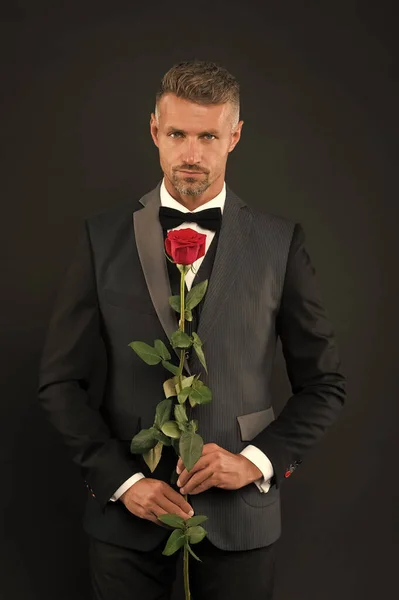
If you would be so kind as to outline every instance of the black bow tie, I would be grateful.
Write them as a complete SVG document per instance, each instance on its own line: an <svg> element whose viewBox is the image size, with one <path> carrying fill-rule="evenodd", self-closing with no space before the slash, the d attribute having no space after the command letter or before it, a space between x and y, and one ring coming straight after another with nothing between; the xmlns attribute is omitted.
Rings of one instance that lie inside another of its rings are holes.
<svg viewBox="0 0 399 600"><path fill-rule="evenodd" d="M159 206L159 218L163 229L166 230L175 228L185 222L195 222L205 229L212 230L216 232L220 231L222 218L222 213L220 207L206 209L196 212L184 212L165 206Z"/></svg>

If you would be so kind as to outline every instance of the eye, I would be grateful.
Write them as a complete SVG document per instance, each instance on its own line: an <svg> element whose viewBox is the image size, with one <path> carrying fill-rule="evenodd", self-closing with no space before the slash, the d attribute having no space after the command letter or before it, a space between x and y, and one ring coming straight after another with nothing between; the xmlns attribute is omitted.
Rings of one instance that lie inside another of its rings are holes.
<svg viewBox="0 0 399 600"><path fill-rule="evenodd" d="M202 136L208 140L212 139L210 138L216 139L216 136L212 134L204 134L204 136Z"/></svg>
<svg viewBox="0 0 399 600"><path fill-rule="evenodd" d="M172 132L168 134L169 136L173 138L177 137L182 136L182 133L180 132Z"/></svg>

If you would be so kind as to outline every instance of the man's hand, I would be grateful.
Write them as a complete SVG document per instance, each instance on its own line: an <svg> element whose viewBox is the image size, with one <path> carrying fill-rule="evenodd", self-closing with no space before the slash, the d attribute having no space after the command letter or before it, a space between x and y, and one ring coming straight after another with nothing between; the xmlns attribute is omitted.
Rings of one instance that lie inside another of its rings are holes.
<svg viewBox="0 0 399 600"><path fill-rule="evenodd" d="M149 478L142 478L131 486L127 491L123 493L119 499L132 514L141 518L149 520L170 530L170 527L159 521L158 516L164 514L176 514L186 520L191 517L195 513L189 514L192 508L183 497L166 483L160 480Z"/></svg>
<svg viewBox="0 0 399 600"><path fill-rule="evenodd" d="M202 455L189 473L185 468L180 457L177 463L177 469L182 471L176 484L180 486L180 494L197 494L206 490L212 487L216 487L229 490L236 490L262 477L262 472L251 461L241 454L233 454L214 443L204 444Z"/></svg>

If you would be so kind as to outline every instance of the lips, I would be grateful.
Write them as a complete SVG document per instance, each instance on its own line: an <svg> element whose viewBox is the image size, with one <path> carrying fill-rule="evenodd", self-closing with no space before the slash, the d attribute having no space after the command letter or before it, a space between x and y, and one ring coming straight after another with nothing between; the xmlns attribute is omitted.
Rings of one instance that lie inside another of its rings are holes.
<svg viewBox="0 0 399 600"><path fill-rule="evenodd" d="M181 170L183 171L179 171L185 174L190 175L195 174L193 175L199 174L203 174L203 172L189 171L185 171Z"/></svg>

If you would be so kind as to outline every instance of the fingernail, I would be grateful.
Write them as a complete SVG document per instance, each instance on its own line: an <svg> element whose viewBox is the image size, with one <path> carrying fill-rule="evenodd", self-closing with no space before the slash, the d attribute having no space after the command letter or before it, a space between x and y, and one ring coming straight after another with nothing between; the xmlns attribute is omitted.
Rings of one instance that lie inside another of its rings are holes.
<svg viewBox="0 0 399 600"><path fill-rule="evenodd" d="M181 488L180 491L183 495L185 493L185 489L183 488Z"/></svg>
<svg viewBox="0 0 399 600"><path fill-rule="evenodd" d="M178 467L176 467L176 470L177 474L180 474L181 472L180 468Z"/></svg>
<svg viewBox="0 0 399 600"><path fill-rule="evenodd" d="M191 518L194 514L194 511L192 510L190 510L188 514Z"/></svg>
<svg viewBox="0 0 399 600"><path fill-rule="evenodd" d="M179 488L181 484L179 478L177 481L177 486L179 486Z"/></svg>

